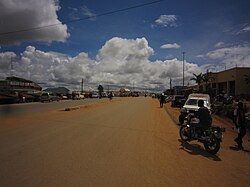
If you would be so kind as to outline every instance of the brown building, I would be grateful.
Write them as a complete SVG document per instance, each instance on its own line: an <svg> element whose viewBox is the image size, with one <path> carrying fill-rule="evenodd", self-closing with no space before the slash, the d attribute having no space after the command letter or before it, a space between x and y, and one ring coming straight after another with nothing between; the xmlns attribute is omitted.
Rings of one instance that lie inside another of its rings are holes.
<svg viewBox="0 0 250 187"><path fill-rule="evenodd" d="M4 80L0 80L0 104L7 104L11 103L24 102L39 101L40 97L40 93L42 88L37 84L32 81L17 77L11 76L13 77L8 77Z"/></svg>
<svg viewBox="0 0 250 187"><path fill-rule="evenodd" d="M241 95L250 95L250 84L247 80L247 76L249 79L250 75L250 67L237 67L223 71L214 73L213 72L209 72L206 74L208 78L208 82L207 83L203 81L200 86L200 90L202 91L206 91L210 90L213 94L225 94L234 96Z"/></svg>
<svg viewBox="0 0 250 187"><path fill-rule="evenodd" d="M7 92L20 91L24 92L33 91L39 91L43 89L37 84L32 81L17 77L11 76L13 77L8 77L4 80L0 80L0 92Z"/></svg>

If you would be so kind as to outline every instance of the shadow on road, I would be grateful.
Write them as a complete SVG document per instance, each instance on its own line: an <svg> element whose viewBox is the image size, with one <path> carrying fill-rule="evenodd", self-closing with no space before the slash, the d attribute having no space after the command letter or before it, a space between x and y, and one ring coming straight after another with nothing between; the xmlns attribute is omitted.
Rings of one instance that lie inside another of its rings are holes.
<svg viewBox="0 0 250 187"><path fill-rule="evenodd" d="M2 105L0 109L0 117L6 117L7 115L11 115L12 113L12 106L8 104L6 105Z"/></svg>
<svg viewBox="0 0 250 187"><path fill-rule="evenodd" d="M214 155L209 153L203 149L200 145L196 144L192 144L192 145L187 142L185 142L180 139L177 140L181 143L180 146L183 146L179 149L182 150L183 150L192 155L201 155L211 160L216 161L223 161L216 155Z"/></svg>
<svg viewBox="0 0 250 187"><path fill-rule="evenodd" d="M238 148L237 146L230 146L229 149L235 151L242 151L249 154L250 156L250 150L244 149L243 150Z"/></svg>

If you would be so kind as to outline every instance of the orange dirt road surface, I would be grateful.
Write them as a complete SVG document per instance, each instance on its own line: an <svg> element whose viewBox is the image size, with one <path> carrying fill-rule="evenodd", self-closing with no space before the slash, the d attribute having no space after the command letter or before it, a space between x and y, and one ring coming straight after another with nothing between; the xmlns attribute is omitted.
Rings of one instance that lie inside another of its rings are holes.
<svg viewBox="0 0 250 187"><path fill-rule="evenodd" d="M141 187L194 186L238 186L243 187L250 185L250 158L249 143L246 143L246 151L237 151L232 148L235 134L230 131L225 132L220 152L215 156L207 153L199 142L182 143L179 137L178 127L164 109L159 107L158 100L147 97L128 98L106 102L68 111L57 110L10 118L0 118L0 186L13 187L31 186L38 187L50 186L55 187L83 186L118 187Z"/></svg>

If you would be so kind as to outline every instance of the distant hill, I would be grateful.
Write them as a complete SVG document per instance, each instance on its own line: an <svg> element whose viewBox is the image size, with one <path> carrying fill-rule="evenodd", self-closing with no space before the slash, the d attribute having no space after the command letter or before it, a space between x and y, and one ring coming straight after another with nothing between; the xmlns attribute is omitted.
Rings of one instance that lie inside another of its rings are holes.
<svg viewBox="0 0 250 187"><path fill-rule="evenodd" d="M66 95L69 94L70 90L64 87L59 87L55 88L48 88L43 91L49 92L53 92L53 93L61 95L62 93L62 95Z"/></svg>

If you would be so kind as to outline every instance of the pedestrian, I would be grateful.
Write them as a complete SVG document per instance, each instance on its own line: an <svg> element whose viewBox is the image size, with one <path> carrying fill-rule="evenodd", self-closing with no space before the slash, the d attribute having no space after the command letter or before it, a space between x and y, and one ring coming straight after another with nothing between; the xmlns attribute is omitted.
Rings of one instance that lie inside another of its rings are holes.
<svg viewBox="0 0 250 187"><path fill-rule="evenodd" d="M233 110L234 108L233 115L233 122L236 126L236 121L237 111L239 99L235 98L233 102Z"/></svg>
<svg viewBox="0 0 250 187"><path fill-rule="evenodd" d="M236 128L240 129L239 130L238 135L234 140L238 145L239 150L240 149L243 149L242 142L243 144L243 140L242 140L246 133L245 115L244 108L243 109L243 104L242 102L238 102L238 105L236 117Z"/></svg>
<svg viewBox="0 0 250 187"><path fill-rule="evenodd" d="M108 96L110 100L112 100L113 94L111 91Z"/></svg>
<svg viewBox="0 0 250 187"><path fill-rule="evenodd" d="M160 99L160 107L162 108L165 101L165 97L163 92L160 96L159 101Z"/></svg>

